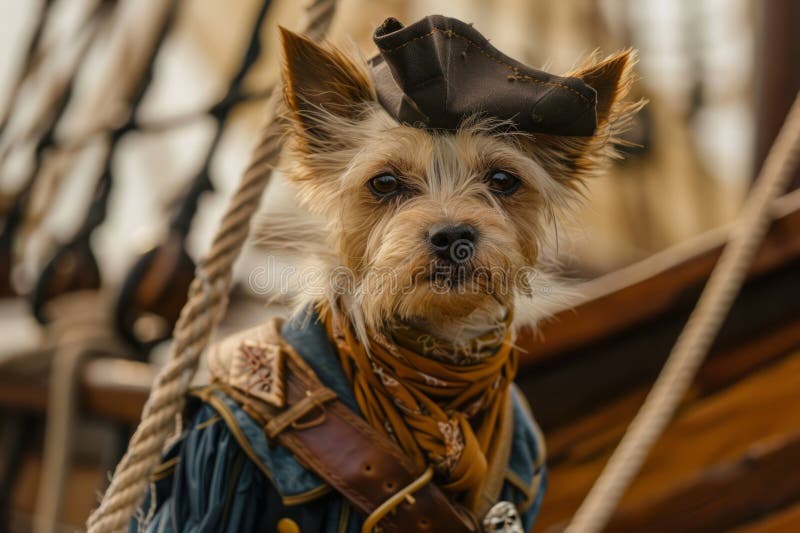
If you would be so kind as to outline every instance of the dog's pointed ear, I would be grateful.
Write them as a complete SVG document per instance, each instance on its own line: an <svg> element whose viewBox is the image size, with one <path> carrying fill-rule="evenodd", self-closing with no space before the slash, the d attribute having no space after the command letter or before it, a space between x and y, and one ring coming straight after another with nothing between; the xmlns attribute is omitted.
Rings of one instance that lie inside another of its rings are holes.
<svg viewBox="0 0 800 533"><path fill-rule="evenodd" d="M632 81L631 68L635 60L635 53L630 48L616 53L599 62L593 62L568 75L578 77L597 92L596 112L598 125L601 126L609 120L614 104L624 98L629 91Z"/></svg>
<svg viewBox="0 0 800 533"><path fill-rule="evenodd" d="M283 78L285 98L296 127L309 147L329 146L331 139L335 139L335 118L355 119L362 108L361 104L375 99L373 87L369 76L364 67L359 66L340 51L332 47L322 47L305 37L280 27L283 52Z"/></svg>
<svg viewBox="0 0 800 533"><path fill-rule="evenodd" d="M632 100L627 99L634 81L633 66L636 61L636 52L628 48L599 61L596 55L590 57L584 65L565 75L580 78L597 92L596 114L598 127L593 135L584 137L537 135L531 148L533 154L553 178L562 183L572 186L593 177L603 170L608 160L618 156L616 149L623 141L618 137L629 129L632 120L637 111L645 104L644 100Z"/></svg>

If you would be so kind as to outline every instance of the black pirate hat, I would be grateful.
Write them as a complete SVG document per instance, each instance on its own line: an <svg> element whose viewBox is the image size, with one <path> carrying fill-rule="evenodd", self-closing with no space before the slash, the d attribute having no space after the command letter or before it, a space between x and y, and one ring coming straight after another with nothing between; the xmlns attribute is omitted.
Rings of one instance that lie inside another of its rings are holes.
<svg viewBox="0 0 800 533"><path fill-rule="evenodd" d="M454 130L466 117L478 114L506 121L521 131L556 135L591 136L597 127L596 111L597 95L594 89L578 78L557 76L531 68L505 55L495 48L472 26L456 19L433 14L407 27L392 17L388 19L374 32L374 40L380 52L370 63L379 101L394 118L401 122L424 128Z"/></svg>

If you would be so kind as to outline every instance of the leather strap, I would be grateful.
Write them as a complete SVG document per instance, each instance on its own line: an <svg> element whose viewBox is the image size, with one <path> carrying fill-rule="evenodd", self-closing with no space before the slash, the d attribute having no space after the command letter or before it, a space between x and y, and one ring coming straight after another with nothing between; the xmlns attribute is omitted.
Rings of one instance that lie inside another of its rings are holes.
<svg viewBox="0 0 800 533"><path fill-rule="evenodd" d="M386 501L424 474L391 440L376 431L337 398L334 392L323 385L313 371L288 344L283 343L282 349L286 354L286 409L278 409L234 389L229 392L250 415L261 422L269 438L290 450L300 461L323 479L367 517ZM474 517L465 509L452 503L434 483L427 483L414 492L379 522L380 531L403 533L418 531L431 532L474 533L481 530Z"/></svg>

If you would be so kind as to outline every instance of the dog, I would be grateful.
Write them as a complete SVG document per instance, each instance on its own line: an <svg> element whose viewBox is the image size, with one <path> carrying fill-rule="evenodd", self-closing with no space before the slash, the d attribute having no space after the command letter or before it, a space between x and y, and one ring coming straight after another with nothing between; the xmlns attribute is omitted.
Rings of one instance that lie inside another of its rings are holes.
<svg viewBox="0 0 800 533"><path fill-rule="evenodd" d="M148 499L150 526L202 522L213 530L352 531L377 529L404 531L529 531L545 486L544 444L524 398L512 385L517 359L513 332L538 307L541 258L555 214L582 198L582 185L602 171L641 102L626 99L634 78L635 53L628 49L601 59L596 53L564 77L533 70L497 52L471 25L436 15L406 27L390 18L375 33L381 57L370 61L282 29L284 89L288 150L283 172L295 193L300 212L273 214L259 231L261 245L273 251L304 256L321 273L309 287L297 286L294 318L243 332L218 344L209 355L212 385L196 394L201 401L182 439L166 456L177 463L169 478L173 488Z"/></svg>
<svg viewBox="0 0 800 533"><path fill-rule="evenodd" d="M642 102L625 100L634 79L635 51L625 50L602 59L595 53L567 76L581 78L598 91L597 129L593 136L572 137L504 131L496 119L468 116L454 133L441 134L397 123L378 102L365 60L332 47L325 48L285 30L283 76L291 124L291 157L284 174L294 187L301 212L282 211L266 216L258 232L262 249L302 256L322 271L313 287L300 287L293 306L297 311L313 306L341 310L348 314L365 343L370 332L407 320L456 345L493 327L511 310L518 324L528 324L547 313L536 307L535 295L542 296L550 279L538 268L541 249L549 243L556 214L581 200L582 184L603 172L608 161L617 157L616 146ZM345 271L349 278L332 283Z"/></svg>

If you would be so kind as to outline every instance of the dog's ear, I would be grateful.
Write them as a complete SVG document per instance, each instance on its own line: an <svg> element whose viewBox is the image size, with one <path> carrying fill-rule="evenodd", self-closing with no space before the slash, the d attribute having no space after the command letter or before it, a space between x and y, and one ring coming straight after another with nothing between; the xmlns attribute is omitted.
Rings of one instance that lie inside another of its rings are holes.
<svg viewBox="0 0 800 533"><path fill-rule="evenodd" d="M588 64L569 74L569 76L578 77L595 90L597 94L596 112L598 127L608 122L615 104L625 98L629 91L632 80L632 72L631 68L635 62L635 54L632 50L628 49L614 54L599 62L595 62L590 60Z"/></svg>
<svg viewBox="0 0 800 533"><path fill-rule="evenodd" d="M335 149L337 119L356 119L362 108L361 104L375 99L373 87L368 73L340 51L332 47L322 47L305 37L280 27L283 52L283 76L285 99L298 133L306 147L312 149Z"/></svg>
<svg viewBox="0 0 800 533"><path fill-rule="evenodd" d="M606 161L618 155L615 148L621 142L618 136L629 128L634 115L645 104L643 100L631 101L626 99L634 81L633 66L636 62L636 52L628 48L601 60L593 55L581 67L566 75L580 78L597 92L597 102L596 106L597 126L594 135L585 137L570 137L541 135L535 136L533 152L553 178L571 185L578 183L595 175L604 168Z"/></svg>

